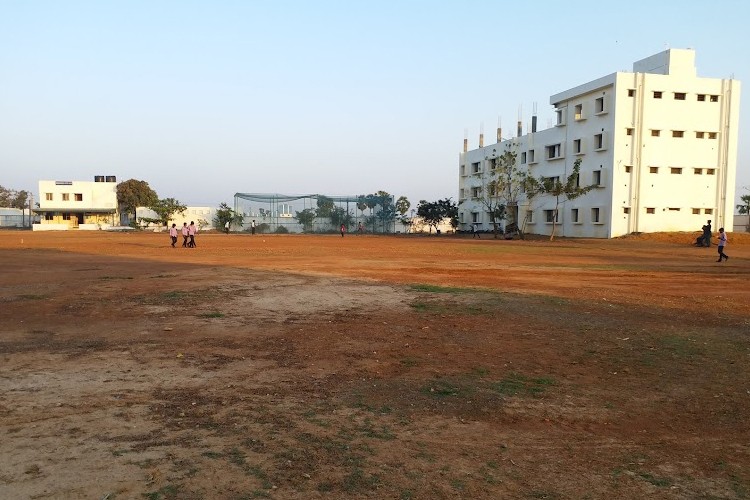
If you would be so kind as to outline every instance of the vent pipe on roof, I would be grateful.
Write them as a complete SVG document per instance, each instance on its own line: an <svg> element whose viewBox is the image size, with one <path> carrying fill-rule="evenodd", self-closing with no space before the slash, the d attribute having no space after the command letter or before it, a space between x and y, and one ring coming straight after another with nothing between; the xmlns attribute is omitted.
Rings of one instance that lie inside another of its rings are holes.
<svg viewBox="0 0 750 500"><path fill-rule="evenodd" d="M531 126L531 132L534 133L537 131L537 104L535 101L533 104L533 110Z"/></svg>
<svg viewBox="0 0 750 500"><path fill-rule="evenodd" d="M517 137L521 138L522 134L522 108L523 107L519 106L518 118L517 125Z"/></svg>
<svg viewBox="0 0 750 500"><path fill-rule="evenodd" d="M466 128L464 131L463 151L465 154L468 150L468 131Z"/></svg>
<svg viewBox="0 0 750 500"><path fill-rule="evenodd" d="M483 130L484 126L483 127L483 122L480 122L480 126L479 143L479 148L482 148L484 145L484 134Z"/></svg>
<svg viewBox="0 0 750 500"><path fill-rule="evenodd" d="M497 136L497 143L500 143L502 140L502 134L501 119L502 118L498 117Z"/></svg>

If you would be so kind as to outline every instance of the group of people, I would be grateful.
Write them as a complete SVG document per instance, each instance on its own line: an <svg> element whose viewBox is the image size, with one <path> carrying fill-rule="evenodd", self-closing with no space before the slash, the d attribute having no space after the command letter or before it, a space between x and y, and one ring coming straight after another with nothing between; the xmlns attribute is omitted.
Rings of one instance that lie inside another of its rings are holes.
<svg viewBox="0 0 750 500"><path fill-rule="evenodd" d="M702 235L696 238L695 246L711 247L712 231L712 220L707 220L707 224L702 226ZM722 262L722 260L728 260L729 257L724 253L724 249L728 242L726 234L723 227L719 229L718 242L718 251L719 257L716 262Z"/></svg>
<svg viewBox="0 0 750 500"><path fill-rule="evenodd" d="M193 220L189 225L185 221L181 229L181 233L183 237L183 242L182 247L191 248L196 248L195 235L197 232L197 228ZM178 231L175 223L174 222L169 230L169 234L171 239L171 246L176 247L178 236Z"/></svg>

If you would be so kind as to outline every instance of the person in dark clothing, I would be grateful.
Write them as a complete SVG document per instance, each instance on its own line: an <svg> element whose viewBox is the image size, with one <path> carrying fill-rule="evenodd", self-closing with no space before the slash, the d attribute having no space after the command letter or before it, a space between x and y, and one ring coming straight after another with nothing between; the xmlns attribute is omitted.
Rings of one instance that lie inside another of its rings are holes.
<svg viewBox="0 0 750 500"><path fill-rule="evenodd" d="M712 229L711 224L711 220L708 220L706 225L704 226L703 227L703 245L706 247L710 247L711 245Z"/></svg>

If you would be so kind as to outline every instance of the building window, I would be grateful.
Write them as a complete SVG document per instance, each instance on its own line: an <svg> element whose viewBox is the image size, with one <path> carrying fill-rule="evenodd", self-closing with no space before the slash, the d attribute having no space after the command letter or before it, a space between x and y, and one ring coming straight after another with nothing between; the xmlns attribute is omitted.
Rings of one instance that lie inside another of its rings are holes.
<svg viewBox="0 0 750 500"><path fill-rule="evenodd" d="M697 101L702 102L704 102L706 99L706 95L704 94L697 94Z"/></svg>
<svg viewBox="0 0 750 500"><path fill-rule="evenodd" d="M583 110L583 104L576 104L574 110L575 108L574 114L575 120L582 120L584 119Z"/></svg>
<svg viewBox="0 0 750 500"><path fill-rule="evenodd" d="M603 132L602 134L598 134L594 135L594 146L595 150L601 150L606 149L605 141Z"/></svg>
<svg viewBox="0 0 750 500"><path fill-rule="evenodd" d="M490 168L491 170L495 170L497 167L497 158L491 158L490 161Z"/></svg>
<svg viewBox="0 0 750 500"><path fill-rule="evenodd" d="M546 159L557 159L563 157L562 150L562 146L560 143L557 144L546 146Z"/></svg>
<svg viewBox="0 0 750 500"><path fill-rule="evenodd" d="M70 199L70 197L69 193L62 193L62 201L69 201Z"/></svg>
<svg viewBox="0 0 750 500"><path fill-rule="evenodd" d="M717 95L711 95L710 98L710 102L718 102L719 100L719 96Z"/></svg>
<svg viewBox="0 0 750 500"><path fill-rule="evenodd" d="M475 198L479 198L481 195L481 188L479 187L473 187L472 190L472 197Z"/></svg>
<svg viewBox="0 0 750 500"><path fill-rule="evenodd" d="M592 173L592 184L596 185L597 186L601 186L601 177L602 171L600 170L594 170Z"/></svg>
<svg viewBox="0 0 750 500"><path fill-rule="evenodd" d="M479 162L475 162L473 163L472 164L472 173L479 173L480 171L480 164Z"/></svg>
<svg viewBox="0 0 750 500"><path fill-rule="evenodd" d="M580 139L575 139L573 142L574 149L574 153L577 154L581 154L582 152L582 140Z"/></svg>
<svg viewBox="0 0 750 500"><path fill-rule="evenodd" d="M606 112L605 107L604 97L600 97L595 100L595 113L598 114L604 113Z"/></svg>
<svg viewBox="0 0 750 500"><path fill-rule="evenodd" d="M697 175L702 175L703 173L703 169L701 168L694 168L694 174Z"/></svg>
<svg viewBox="0 0 750 500"><path fill-rule="evenodd" d="M564 108L562 109L556 109L556 115L557 119L556 124L557 126L561 126L565 125L565 110Z"/></svg>
<svg viewBox="0 0 750 500"><path fill-rule="evenodd" d="M628 97L634 97L636 93L636 90L634 89L628 89L627 93Z"/></svg>
<svg viewBox="0 0 750 500"><path fill-rule="evenodd" d="M692 210L692 214L696 215L700 215L700 208L693 208Z"/></svg>
<svg viewBox="0 0 750 500"><path fill-rule="evenodd" d="M655 214L655 208L646 208L646 213L649 214Z"/></svg>
<svg viewBox="0 0 750 500"><path fill-rule="evenodd" d="M673 207L669 207L668 210L672 212L679 212L680 210L680 208Z"/></svg>
<svg viewBox="0 0 750 500"><path fill-rule="evenodd" d="M711 168L707 169L706 170L706 175L715 175L715 169Z"/></svg>
<svg viewBox="0 0 750 500"><path fill-rule="evenodd" d="M600 221L600 209L597 207L595 207L591 209L591 217L592 223L599 223Z"/></svg>
<svg viewBox="0 0 750 500"><path fill-rule="evenodd" d="M626 214L630 214L630 207L623 207L623 213Z"/></svg>
<svg viewBox="0 0 750 500"><path fill-rule="evenodd" d="M50 221L54 220L54 217L52 213L47 212L46 214L45 212L45 219L46 221Z"/></svg>
<svg viewBox="0 0 750 500"><path fill-rule="evenodd" d="M545 217L545 221L548 223L555 223L559 222L559 219L556 210L544 210Z"/></svg>
<svg viewBox="0 0 750 500"><path fill-rule="evenodd" d="M478 223L479 221L479 213L477 212L472 212L472 222L474 223Z"/></svg>
<svg viewBox="0 0 750 500"><path fill-rule="evenodd" d="M653 94L654 99L661 99L662 97L662 92L660 91L654 91Z"/></svg>
<svg viewBox="0 0 750 500"><path fill-rule="evenodd" d="M656 129L652 129L651 132L651 136L654 137L659 137L660 135L660 130Z"/></svg>
<svg viewBox="0 0 750 500"><path fill-rule="evenodd" d="M83 198L82 193L75 193L74 195L75 201L79 201L77 202L83 201Z"/></svg>
<svg viewBox="0 0 750 500"><path fill-rule="evenodd" d="M465 198L465 192L464 188L460 188L459 191L459 199L461 200Z"/></svg>
<svg viewBox="0 0 750 500"><path fill-rule="evenodd" d="M627 128L626 131L626 135L629 136L633 136L634 132L634 128Z"/></svg>
<svg viewBox="0 0 750 500"><path fill-rule="evenodd" d="M534 215L532 210L527 210L526 213L526 219L527 223L534 223L534 219L533 215Z"/></svg>
<svg viewBox="0 0 750 500"><path fill-rule="evenodd" d="M527 160L527 154L526 152L522 152L521 155L521 164L526 164Z"/></svg>
<svg viewBox="0 0 750 500"><path fill-rule="evenodd" d="M709 132L708 135L708 139L716 139L717 137L717 133L715 132Z"/></svg>
<svg viewBox="0 0 750 500"><path fill-rule="evenodd" d="M713 213L713 209L709 208L705 208L707 209L704 209L704 214L708 215L712 215Z"/></svg>
<svg viewBox="0 0 750 500"><path fill-rule="evenodd" d="M670 169L670 173L672 174L681 175L682 173L682 168L675 167L671 167Z"/></svg>
<svg viewBox="0 0 750 500"><path fill-rule="evenodd" d="M69 213L63 213L62 215L62 219L67 221L71 220L71 214Z"/></svg>
<svg viewBox="0 0 750 500"><path fill-rule="evenodd" d="M465 169L465 165L462 164L460 167L460 172L461 176L465 176L466 174Z"/></svg>
<svg viewBox="0 0 750 500"><path fill-rule="evenodd" d="M628 165L627 165L623 168L625 168L625 173L631 173L632 169L632 166Z"/></svg>
<svg viewBox="0 0 750 500"><path fill-rule="evenodd" d="M685 100L686 98L686 93L676 92L674 94L674 99L677 100Z"/></svg>
<svg viewBox="0 0 750 500"><path fill-rule="evenodd" d="M45 200L48 201L52 201L53 199L53 193L45 193Z"/></svg>
<svg viewBox="0 0 750 500"><path fill-rule="evenodd" d="M658 167L651 166L650 168L649 166L649 173L654 173L654 174L658 173Z"/></svg>
<svg viewBox="0 0 750 500"><path fill-rule="evenodd" d="M684 136L684 131L677 130L673 130L672 133L672 137L675 138L683 138Z"/></svg>
<svg viewBox="0 0 750 500"><path fill-rule="evenodd" d="M575 208L573 209L571 209L571 221L574 223L578 223L579 221L579 209Z"/></svg>
<svg viewBox="0 0 750 500"><path fill-rule="evenodd" d="M700 131L696 131L696 138L701 139L703 139L705 135L705 133Z"/></svg>
<svg viewBox="0 0 750 500"><path fill-rule="evenodd" d="M535 160L535 151L532 149L528 151L528 162L529 164L537 162Z"/></svg>

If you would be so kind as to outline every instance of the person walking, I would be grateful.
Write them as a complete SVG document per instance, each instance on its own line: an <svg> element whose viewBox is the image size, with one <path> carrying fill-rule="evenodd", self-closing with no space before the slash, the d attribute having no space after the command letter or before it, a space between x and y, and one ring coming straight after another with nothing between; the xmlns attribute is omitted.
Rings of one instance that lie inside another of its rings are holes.
<svg viewBox="0 0 750 500"><path fill-rule="evenodd" d="M726 234L723 227L719 229L718 244L718 250L719 258L716 262L721 262L723 257L724 260L728 260L729 257L723 251L728 242Z"/></svg>
<svg viewBox="0 0 750 500"><path fill-rule="evenodd" d="M343 239L344 236L346 231L346 227L345 224L342 223L340 227L340 232Z"/></svg>
<svg viewBox="0 0 750 500"><path fill-rule="evenodd" d="M230 230L230 222L231 221L227 220L224 226L226 235L227 234L229 234Z"/></svg>
<svg viewBox="0 0 750 500"><path fill-rule="evenodd" d="M176 225L174 222L169 230L169 234L171 239L171 245L174 249L177 241L177 230Z"/></svg>
<svg viewBox="0 0 750 500"><path fill-rule="evenodd" d="M196 246L195 239L195 235L197 231L197 229L194 223L194 221L191 221L190 225L188 227L188 234L189 238L188 247L193 248L197 247Z"/></svg>
<svg viewBox="0 0 750 500"><path fill-rule="evenodd" d="M255 233L256 228L256 224L255 220L252 220L251 225L251 234L254 235Z"/></svg>
<svg viewBox="0 0 750 500"><path fill-rule="evenodd" d="M472 225L472 230L473 238L477 238L481 239L481 238L478 232L478 224L474 223Z"/></svg>
<svg viewBox="0 0 750 500"><path fill-rule="evenodd" d="M189 230L186 222L184 222L181 231L181 233L183 237L183 242L182 247L186 248L188 246Z"/></svg>
<svg viewBox="0 0 750 500"><path fill-rule="evenodd" d="M712 228L711 224L711 220L708 220L706 225L704 226L703 227L703 244L706 248L711 246Z"/></svg>

